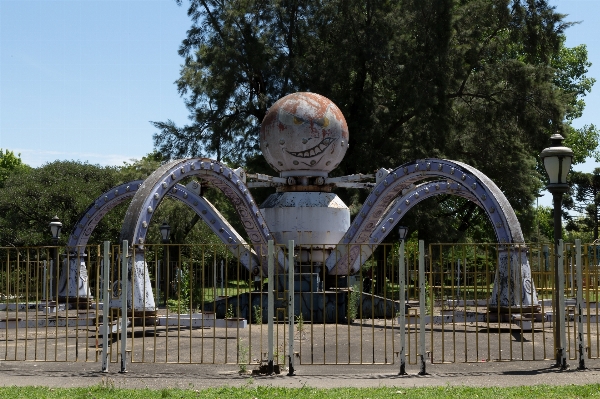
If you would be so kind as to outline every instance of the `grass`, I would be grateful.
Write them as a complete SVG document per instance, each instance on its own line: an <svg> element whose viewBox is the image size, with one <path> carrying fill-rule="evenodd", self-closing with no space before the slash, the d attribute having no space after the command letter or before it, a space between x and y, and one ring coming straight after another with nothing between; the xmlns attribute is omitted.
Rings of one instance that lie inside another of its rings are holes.
<svg viewBox="0 0 600 399"><path fill-rule="evenodd" d="M252 291L250 284L250 282L243 280L229 280L225 282L223 292L224 296L234 296L248 292ZM196 290L194 294L196 297L196 301L200 302L201 298L205 302L211 302L215 300L215 293L217 297L221 296L221 288L219 283L216 290L211 286L202 288L200 286L192 288Z"/></svg>
<svg viewBox="0 0 600 399"><path fill-rule="evenodd" d="M413 398L462 398L466 397L489 398L559 398L563 399L574 398L600 397L600 384L557 386L540 385L503 388L496 387L480 388L462 386L456 387L446 386L442 387L410 388L389 387L381 388L351 388L319 389L307 387L299 388L288 388L257 386L252 386L251 382L244 387L240 388L229 387L202 389L176 389L164 388L159 390L143 389L120 389L106 384L85 388L11 387L0 387L0 397L13 398L111 398L141 398L145 399L160 398L282 398L307 398L312 399L333 398L396 398L400 397Z"/></svg>

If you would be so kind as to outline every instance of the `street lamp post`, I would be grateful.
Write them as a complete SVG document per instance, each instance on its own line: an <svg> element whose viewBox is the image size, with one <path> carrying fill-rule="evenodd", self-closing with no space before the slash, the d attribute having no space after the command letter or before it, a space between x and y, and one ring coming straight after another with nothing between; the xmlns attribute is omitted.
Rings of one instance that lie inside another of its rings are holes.
<svg viewBox="0 0 600 399"><path fill-rule="evenodd" d="M405 261L404 247L407 234L408 228L404 226L399 226L399 240L400 242L399 253L399 321L401 344L400 342L399 360L400 366L399 375L406 375L406 350L405 331L406 293L405 295L406 290L405 286L406 282Z"/></svg>
<svg viewBox="0 0 600 399"><path fill-rule="evenodd" d="M560 335L565 320L557 316L563 312L559 312L559 307L564 306L564 303L559 303L560 296L558 290L559 279L564 276L559 276L559 262L563 262L559 257L559 244L562 234L562 195L568 191L567 176L570 169L573 153L570 148L562 146L563 137L559 134L555 134L551 136L551 146L543 150L540 155L549 178L549 183L546 188L553 195L554 213L554 281L555 289L554 302L555 306L554 325L554 341L556 353L556 366L566 369L566 357L564 343Z"/></svg>
<svg viewBox="0 0 600 399"><path fill-rule="evenodd" d="M60 237L60 233L62 228L62 224L59 218L55 215L49 224L50 229L52 236L52 245L55 247L53 251L53 261L51 265L50 272L50 298L52 298L54 291L54 287L56 283L55 274L57 275L59 270L58 261L58 241Z"/></svg>
<svg viewBox="0 0 600 399"><path fill-rule="evenodd" d="M163 276L167 277L166 276L166 272L167 268L166 263L168 261L167 254L167 248L166 244L168 244L170 240L170 232L171 228L165 220L162 225L159 227L163 246L163 261L162 259L163 267ZM158 297L160 301L160 277L161 275L160 268L157 268L157 277ZM166 306L166 284L168 283L165 278L165 291L163 296L164 300L163 302Z"/></svg>

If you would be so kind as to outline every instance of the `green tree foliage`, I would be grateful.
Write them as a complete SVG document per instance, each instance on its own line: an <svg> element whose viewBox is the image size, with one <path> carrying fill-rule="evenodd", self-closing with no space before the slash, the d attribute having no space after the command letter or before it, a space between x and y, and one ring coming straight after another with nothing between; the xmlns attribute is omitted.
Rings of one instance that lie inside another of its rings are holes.
<svg viewBox="0 0 600 399"><path fill-rule="evenodd" d="M535 208L535 226L531 236L531 241L542 242L553 242L554 227L553 211L552 207L540 206Z"/></svg>
<svg viewBox="0 0 600 399"><path fill-rule="evenodd" d="M58 161L46 164L39 168L15 167L7 176L4 186L0 191L0 246L30 246L50 244L49 222L54 215L58 216L63 224L63 228L59 244L65 244L77 221L82 217L89 206L103 193L115 186L128 181L144 179L160 165L160 155L152 153L139 160L133 160L119 168L94 165L71 161ZM166 198L159 206L154 215L148 237L147 243L161 243L158 226L166 219L173 228L171 243L200 243L213 245L216 252L222 257L224 249L217 247L219 240L191 209L180 202ZM108 240L114 243L118 242L124 218L129 202L127 201L116 207L105 215L94 231L89 242L96 243ZM223 199L216 198L216 204L222 203Z"/></svg>
<svg viewBox="0 0 600 399"><path fill-rule="evenodd" d="M48 225L53 216L57 215L63 223L63 230L60 243L64 244L68 240L69 234L78 219L87 208L98 196L118 183L118 177L115 168L93 165L72 161L56 161L37 168L29 168L10 174L4 183L4 187L0 192L0 246L50 245L50 233ZM120 228L113 224L108 219L101 222L94 233L105 239L115 238Z"/></svg>
<svg viewBox="0 0 600 399"><path fill-rule="evenodd" d="M82 212L103 192L120 183L147 177L166 159L204 155L264 173L270 173L257 148L258 127L270 104L293 91L314 91L329 97L341 108L349 124L352 146L335 174L366 173L381 167L392 168L415 158L442 157L463 161L481 170L499 185L514 207L527 234L541 218L530 206L544 176L536 173L536 158L551 133L561 132L575 151L575 162L582 162L588 155L597 157L598 132L594 125L575 130L571 124L584 110L583 98L595 82L586 75L589 65L586 46L564 47L564 31L570 25L543 0L412 0L386 1L330 0L190 0L188 12L193 24L179 50L185 61L176 85L190 111L190 125L179 127L172 122L153 122L159 132L154 136L156 152L113 169L75 162L53 162L33 170L11 151L0 151L0 245L37 245L49 242L48 221L56 213L64 223L63 242ZM473 204L460 198L440 197L420 203L403 221L422 238L439 241L484 240L493 238L484 214ZM175 201L167 200L156 210L148 242L160 242L157 226L165 219L173 226L173 243L203 242L216 245L218 240L190 209ZM106 216L94 233L95 241L117 240L127 203L121 205ZM574 175L573 207L578 206L592 219L589 177ZM233 207L216 191L205 187L203 192L241 233ZM366 195L356 190L341 190L340 194L355 213ZM579 225L597 230L597 205L595 223ZM256 193L258 198L267 194L265 190Z"/></svg>
<svg viewBox="0 0 600 399"><path fill-rule="evenodd" d="M176 85L190 112L190 125L179 127L172 122L156 122L155 147L167 158L204 155L244 165L260 165L257 143L259 125L269 106L279 98L294 91L313 91L328 97L340 107L348 122L351 146L335 174L366 173L381 167L391 168L420 157L441 157L466 162L489 176L505 193L518 215L526 233L532 230L534 218L532 203L544 177L536 172L537 158L551 134L559 132L566 136L581 161L595 151L597 134L593 125L577 131L569 123L583 111L583 97L595 82L585 75L589 66L584 46L564 48L565 29L570 25L544 0L415 0L383 1L333 0L325 2L313 0L190 0L188 12L193 24L179 50L185 61ZM421 239L461 241L469 234L491 238L491 229L478 226L486 218L476 206L461 200L438 198L423 202L408 215L407 223L419 232ZM364 200L364 194L351 191L339 193L355 209Z"/></svg>
<svg viewBox="0 0 600 399"><path fill-rule="evenodd" d="M4 187L4 183L10 174L21 171L24 171L30 168L29 166L23 163L21 159L19 153L16 157L13 151L5 150L0 149L0 188Z"/></svg>
<svg viewBox="0 0 600 399"><path fill-rule="evenodd" d="M566 215L568 221L566 229L577 232L590 232L593 240L598 240L600 219L600 168L595 168L592 173L572 172L569 177L571 188L571 195L565 199L565 207L576 212L582 217L574 217L570 215Z"/></svg>
<svg viewBox="0 0 600 399"><path fill-rule="evenodd" d="M129 162L125 162L119 169L120 179L124 182L138 180L142 180L149 176L153 172L161 165L162 155L155 151L143 157L139 160L134 159Z"/></svg>
<svg viewBox="0 0 600 399"><path fill-rule="evenodd" d="M566 109L565 114L566 145L574 150L573 164L583 163L587 157L594 157L596 161L600 162L600 153L597 148L600 135L595 125L587 125L576 130L572 125L572 121L582 116L585 105L583 98L590 92L596 80L586 75L591 64L587 59L587 49L585 45L580 45L572 48L562 46L557 54L552 58L551 65L555 70L554 84L560 89Z"/></svg>

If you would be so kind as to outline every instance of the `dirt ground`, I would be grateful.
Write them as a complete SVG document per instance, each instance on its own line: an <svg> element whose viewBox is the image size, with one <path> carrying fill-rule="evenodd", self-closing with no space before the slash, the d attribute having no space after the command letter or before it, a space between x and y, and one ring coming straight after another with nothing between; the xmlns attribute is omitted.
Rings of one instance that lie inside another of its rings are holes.
<svg viewBox="0 0 600 399"><path fill-rule="evenodd" d="M127 344L128 362L139 363L229 364L247 363L251 369L267 359L268 347L267 324L251 324L244 328L207 327L195 328L171 326L143 325L137 318L133 327L129 327ZM432 364L455 363L480 363L513 360L535 360L552 359L554 355L552 325L548 322L536 322L532 331L522 331L516 324L483 322L454 323L425 325L426 358ZM368 319L345 324L326 324L296 323L294 327L294 363L298 365L359 364L398 364L397 356L400 349L400 329L396 319ZM25 360L74 362L99 361L102 349L102 337L95 325L74 327L61 325L48 327L6 328L0 330L0 360ZM275 325L274 340L274 363L287 363L289 333L287 325ZM407 362L416 366L419 341L418 325L413 317L406 328ZM586 357L599 358L598 324L592 323L584 328L585 335ZM111 362L120 362L121 341L119 332L110 335L108 351ZM573 361L576 357L576 325L570 320L567 324L568 356Z"/></svg>

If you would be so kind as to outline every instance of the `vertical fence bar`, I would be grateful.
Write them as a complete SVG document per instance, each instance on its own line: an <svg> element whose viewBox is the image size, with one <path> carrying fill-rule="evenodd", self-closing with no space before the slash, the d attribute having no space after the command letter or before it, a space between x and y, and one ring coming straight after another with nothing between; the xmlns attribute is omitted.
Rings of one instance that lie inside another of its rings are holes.
<svg viewBox="0 0 600 399"><path fill-rule="evenodd" d="M559 334L559 353L558 358L560 369L566 369L567 366L566 361L566 343L565 320L565 310L564 287L565 283L564 264L564 244L561 238L558 243L557 254L558 252L558 258L557 267L558 271L557 294L557 305L556 314L559 327L559 331L555 332Z"/></svg>
<svg viewBox="0 0 600 399"><path fill-rule="evenodd" d="M420 368L419 375L427 375L425 359L425 320L426 310L425 312L426 294L425 269L425 260L424 241L419 239L419 297L420 315L419 319L420 323L419 332L419 342L420 340L419 348Z"/></svg>
<svg viewBox="0 0 600 399"><path fill-rule="evenodd" d="M128 241L125 239L122 243L122 252L121 275L121 368L120 373L126 373L127 325L127 299L128 277L128 261L127 257L128 253ZM132 300L132 312L133 314L134 304Z"/></svg>
<svg viewBox="0 0 600 399"><path fill-rule="evenodd" d="M156 274L155 272L156 278L155 284L156 288L156 304L157 308L159 303L160 304L161 293L161 289L160 284L161 274L160 270L162 265L161 264L161 260L156 259L156 252L155 255L155 262L156 268L155 266Z"/></svg>
<svg viewBox="0 0 600 399"><path fill-rule="evenodd" d="M288 240L288 316L288 323L289 327L288 332L289 336L288 343L288 376L292 376L295 375L293 362L294 354L294 318L295 314L294 303L294 240Z"/></svg>
<svg viewBox="0 0 600 399"><path fill-rule="evenodd" d="M51 258L49 261L50 274L49 283L49 297L55 300L54 297L54 283L55 279L54 274L54 263L55 265L54 259ZM53 257L55 252L53 250Z"/></svg>
<svg viewBox="0 0 600 399"><path fill-rule="evenodd" d="M19 360L18 355L19 339L18 341L19 333L19 322L18 324L19 316L19 312L18 299L20 295L21 288L19 279L20 273L20 268L19 251L16 251L15 258L16 256L15 266L16 276L15 274L16 279L14 283L15 313L15 335L14 356L14 360ZM56 357L57 350L55 350L55 361L57 361L57 355ZM56 347L58 347L58 333L56 339L57 344ZM65 350L65 354L67 353Z"/></svg>
<svg viewBox="0 0 600 399"><path fill-rule="evenodd" d="M406 352L405 354L406 340L405 334L406 332L405 313L406 309L405 286L405 268L404 264L405 262L404 245L405 247L404 239L400 239L399 258L399 310L399 315L398 319L400 334L399 360L400 366L399 375L406 375Z"/></svg>
<svg viewBox="0 0 600 399"><path fill-rule="evenodd" d="M268 370L269 374L273 374L273 359L274 353L273 346L274 342L273 337L274 328L273 324L274 312L274 297L273 293L274 287L274 241L269 239L268 244L268 318Z"/></svg>
<svg viewBox="0 0 600 399"><path fill-rule="evenodd" d="M103 300L102 305L103 320L102 343L102 372L107 373L108 371L108 335L110 330L109 321L109 303L110 299L109 288L109 283L110 251L110 242L105 240L104 244L102 278L102 296Z"/></svg>
<svg viewBox="0 0 600 399"><path fill-rule="evenodd" d="M47 290L46 291L47 283L46 285L47 277L47 261L45 260L43 260L43 284L42 288L43 292L42 291L43 300L46 302L48 301ZM46 304L47 307L47 303Z"/></svg>
<svg viewBox="0 0 600 399"><path fill-rule="evenodd" d="M575 240L576 260L576 265L577 303L577 334L578 356L578 370L584 370L586 369L584 357L583 315L582 313L583 301L583 290L582 267L582 250L580 238Z"/></svg>
<svg viewBox="0 0 600 399"><path fill-rule="evenodd" d="M592 316L595 316L595 322L596 332L598 329L598 307L597 303L599 299L598 296L598 263L596 245L586 245L586 250L587 254L586 258L586 267L585 271L586 285L586 307L587 315L586 319L587 329L587 344L588 358L591 359L594 354L597 358L600 347L596 345L595 353L592 349ZM595 302L594 308L596 310L592 313L591 302ZM596 344L599 342L600 338L596 333Z"/></svg>

